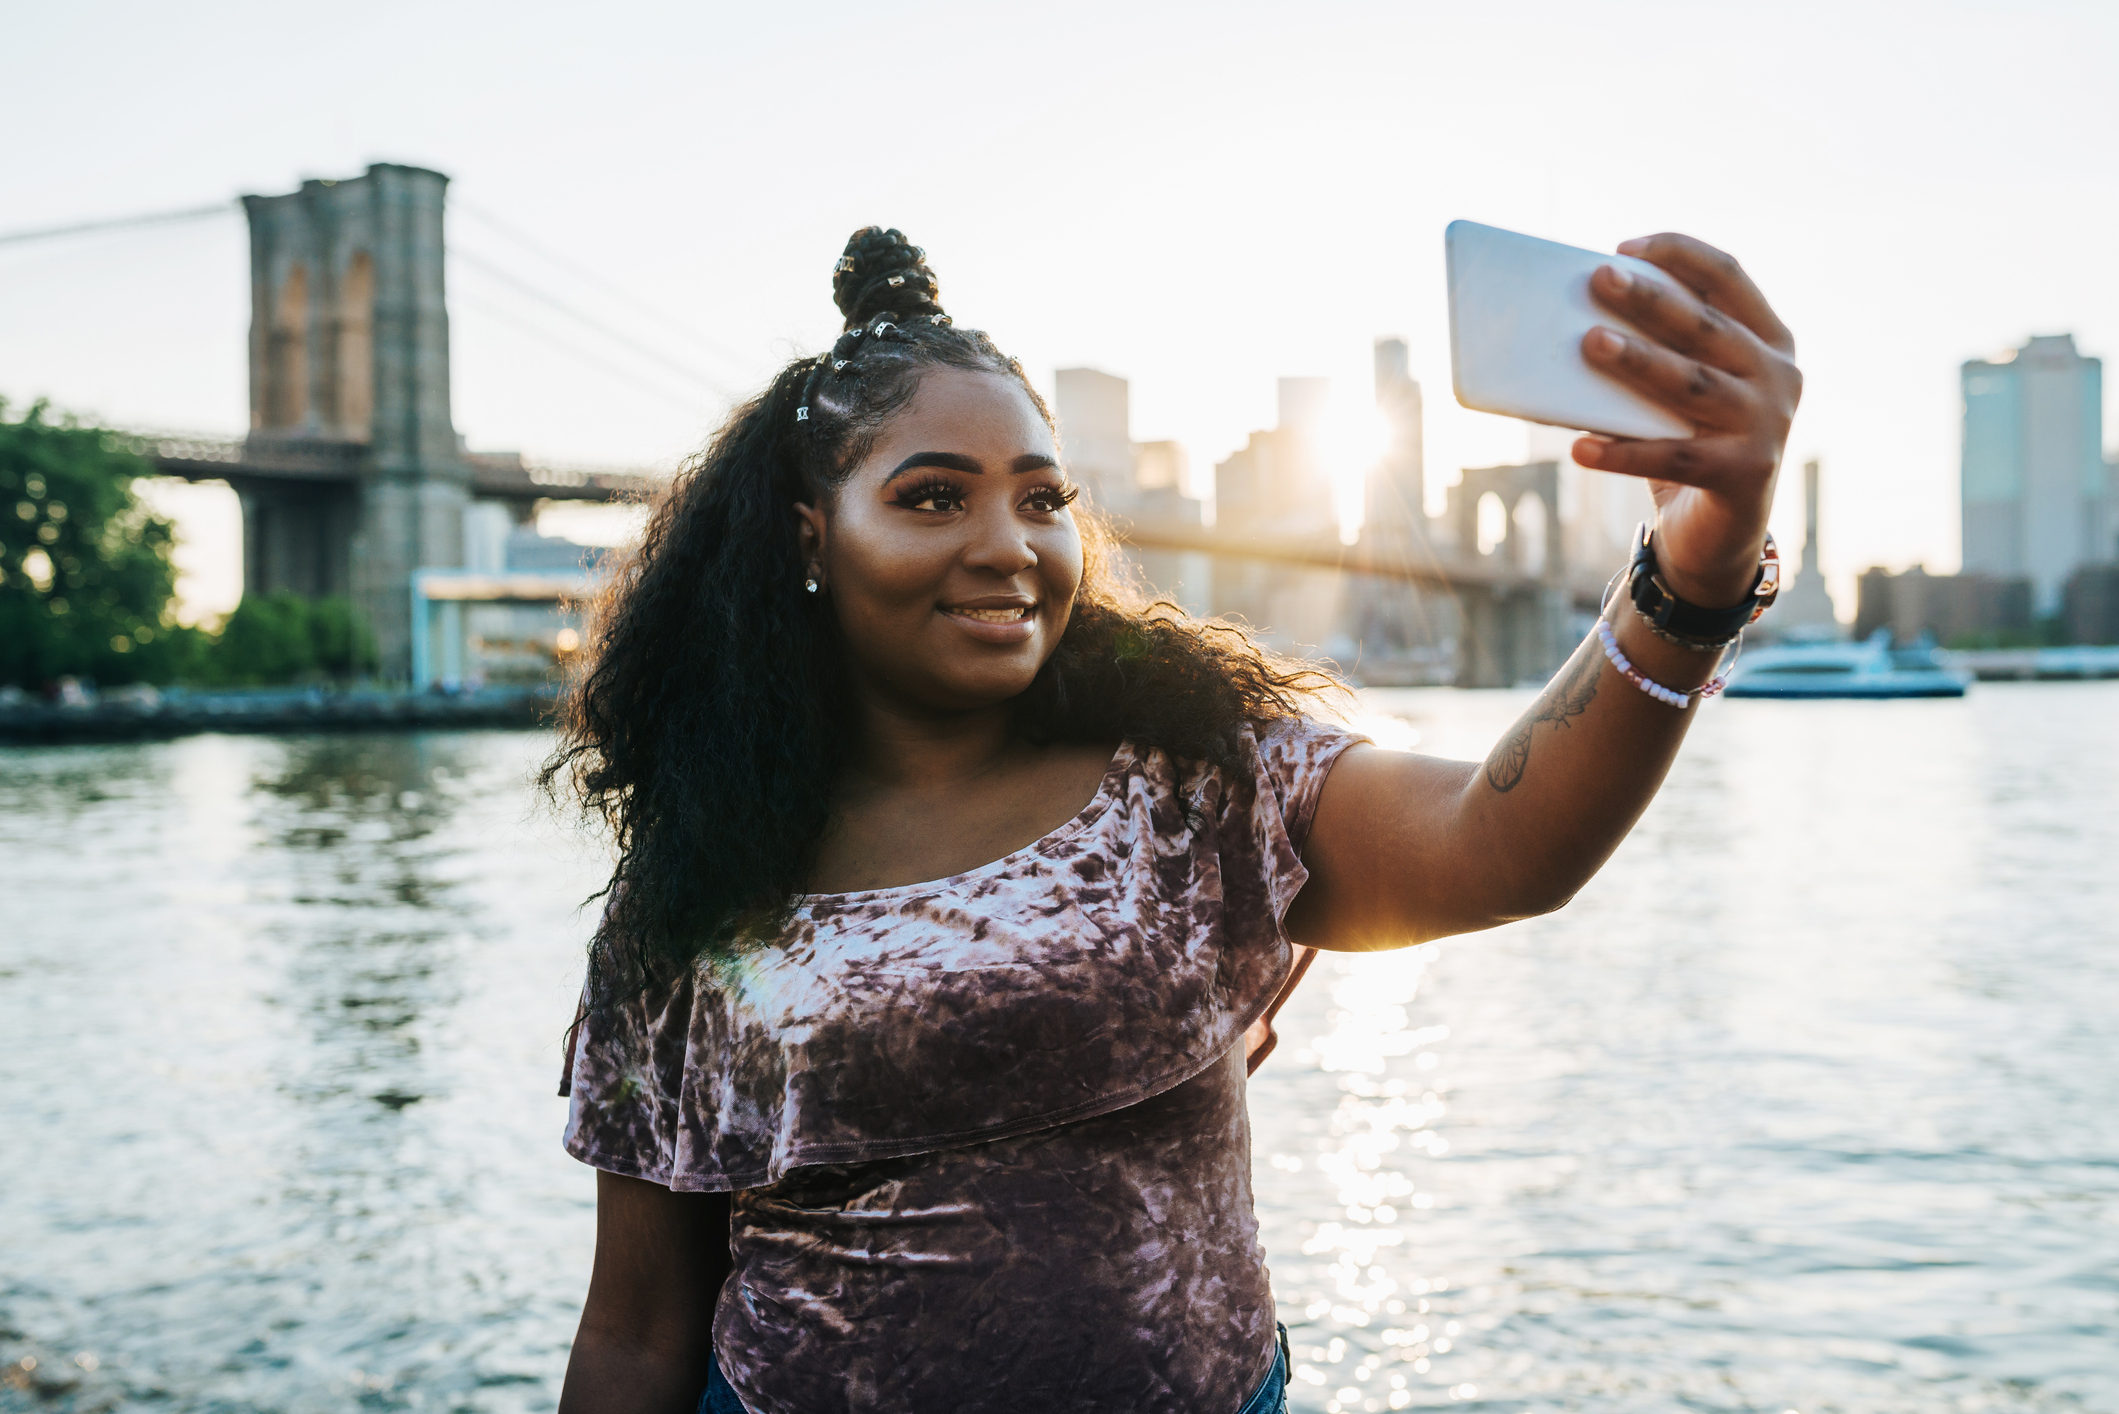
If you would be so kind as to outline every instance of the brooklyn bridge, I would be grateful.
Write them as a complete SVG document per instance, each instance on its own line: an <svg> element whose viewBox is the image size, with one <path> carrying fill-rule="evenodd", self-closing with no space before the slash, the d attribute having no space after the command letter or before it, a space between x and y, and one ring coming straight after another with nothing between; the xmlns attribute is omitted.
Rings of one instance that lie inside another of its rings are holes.
<svg viewBox="0 0 2119 1414"><path fill-rule="evenodd" d="M525 527L551 504L651 499L664 477L637 469L555 465L467 448L451 421L449 320L444 275L447 177L423 168L380 163L350 180L304 182L295 193L243 198L250 238L249 430L239 439L140 431L121 434L163 476L228 484L241 503L244 592L348 597L373 627L384 677L417 685L451 674L464 601L550 601L582 586L476 563L471 527L499 516ZM1216 525L1172 511L1173 501L1086 478L1143 586L1197 612L1234 615L1286 650L1329 654L1364 680L1495 686L1544 677L1576 639L1569 620L1592 587L1568 573L1557 461L1466 470L1441 517L1428 516L1420 492L1418 389L1379 342L1378 405L1410 397L1410 447L1399 445L1398 494L1372 497L1357 540L1271 514L1271 468L1260 455L1258 515L1224 514Z"/></svg>

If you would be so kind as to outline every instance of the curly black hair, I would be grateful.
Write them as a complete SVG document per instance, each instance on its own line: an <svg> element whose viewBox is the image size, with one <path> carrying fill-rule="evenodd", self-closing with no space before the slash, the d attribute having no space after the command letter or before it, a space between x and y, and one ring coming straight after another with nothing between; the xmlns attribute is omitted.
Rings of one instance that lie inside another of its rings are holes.
<svg viewBox="0 0 2119 1414"><path fill-rule="evenodd" d="M1049 423L1053 416L1018 365L981 332L953 326L923 252L894 229L857 231L834 270L833 291L846 328L829 353L787 364L764 392L739 408L655 501L641 541L608 578L595 609L587 662L562 703L559 742L539 776L548 793L566 789L612 832L619 854L590 950L588 1002L598 1008L622 1002L702 961L724 960L775 937L810 876L855 728L837 624L824 597L805 593L793 505L830 494L866 455L879 428L911 400L926 369L949 366L1012 377ZM1294 714L1337 681L1316 668L1272 658L1236 626L1192 619L1168 602L1147 602L1117 575L1107 535L1094 513L1077 507L1086 565L1070 621L1054 653L1013 707L1019 731L1034 741L1129 742L1224 768L1237 766L1242 728Z"/></svg>

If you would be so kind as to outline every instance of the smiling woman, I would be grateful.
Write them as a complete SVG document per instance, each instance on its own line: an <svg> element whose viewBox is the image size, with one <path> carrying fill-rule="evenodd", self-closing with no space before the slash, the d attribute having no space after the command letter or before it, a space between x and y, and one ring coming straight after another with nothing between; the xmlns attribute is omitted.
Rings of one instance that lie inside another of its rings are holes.
<svg viewBox="0 0 2119 1414"><path fill-rule="evenodd" d="M1271 659L1238 632L1139 601L1113 576L1101 526L1073 508L1075 488L1059 466L1051 414L1022 372L983 332L953 327L921 252L895 232L869 228L853 236L833 280L847 330L827 354L790 363L763 394L739 410L656 504L638 547L609 585L546 784L568 781L613 830L621 851L609 905L592 947L591 994L598 1007L670 978L703 955L735 956L769 936L814 877L828 840L845 838L842 797L893 750L871 738L929 718L1000 705L1009 738L1040 759L1132 740L1189 759L1234 763L1251 723L1288 716L1332 680L1309 667Z"/></svg>
<svg viewBox="0 0 2119 1414"><path fill-rule="evenodd" d="M1015 362L944 315L920 252L892 231L857 232L834 280L847 331L823 357L795 361L677 478L609 592L546 782L569 781L621 847L585 988L567 1147L599 1170L599 1259L567 1383L566 1408L688 1408L700 1395L767 1408L1018 1407L1088 1379L1108 1408L1240 1406L1274 1347L1240 1133L1243 1037L1282 986L1291 954L1274 921L1287 902L1245 909L1229 950L1216 875L1240 902L1297 868L1280 811L1299 817L1345 734L1299 730L1301 705L1333 680L1269 658L1238 631L1135 600L1113 579L1096 522L1076 510L1048 411ZM1182 1206L1216 1234L1150 1285L1173 1310L1143 1325L1136 1268L1113 1269L1101 1252L1114 1239L1160 1240L1139 1201L1188 1147L1212 1154ZM1190 1344L1174 1369L1159 1334L1193 1299L1239 1339ZM991 1182L1028 1161L1047 1176L997 1209L966 1208L952 1193ZM1034 1360L1013 1346L963 1347L962 1331L982 1325L1059 1334ZM863 1274L881 1248L925 1279L875 1288ZM1185 926L1140 933L1139 919L1192 895ZM1057 1259L1071 1295L1063 1313L1036 1315ZM1081 913L1083 931L1055 953L1054 906ZM650 1058L675 1044L684 1060L667 1075ZM674 1100L684 1112L673 1131L653 1116ZM861 1311L863 1341L833 1339ZM984 899L967 919L958 880Z"/></svg>
<svg viewBox="0 0 2119 1414"><path fill-rule="evenodd" d="M826 354L789 364L674 483L608 593L545 782L572 786L619 846L569 1052L567 1150L598 1170L598 1251L561 1410L773 1411L1052 1410L1266 1414L1283 1408L1288 1367L1254 1216L1245 1085L1304 948L1395 948L1559 907L1597 868L1651 797L1684 731L1686 692L1711 674L1719 630L1760 602L1754 567L1795 384L1769 312L1730 262L1677 237L1650 253L1732 318L1607 284L1601 294L1670 344L1590 342L1589 355L1686 411L1704 432L1692 442L1578 446L1577 459L1659 477L1656 550L1636 576L1662 596L1655 624L1617 608L1483 767L1376 750L1314 713L1332 678L1264 655L1241 631L1127 597L1060 461L1051 416L1014 361L945 315L923 254L896 232L868 228L853 237L833 279L846 330Z"/></svg>

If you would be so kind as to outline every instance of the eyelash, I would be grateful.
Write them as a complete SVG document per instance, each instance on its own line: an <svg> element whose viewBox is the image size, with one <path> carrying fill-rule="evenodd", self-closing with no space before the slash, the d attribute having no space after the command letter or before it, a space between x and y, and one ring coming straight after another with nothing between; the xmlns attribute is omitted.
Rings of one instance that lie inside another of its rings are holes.
<svg viewBox="0 0 2119 1414"><path fill-rule="evenodd" d="M933 478L903 489L895 498L895 504L907 509L919 510L923 502L931 500L947 500L961 503L965 493L955 482L942 478ZM1048 514L1057 512L1072 504L1080 494L1079 486L1071 484L1039 487L1027 494L1029 498L1046 498L1058 504L1041 508Z"/></svg>

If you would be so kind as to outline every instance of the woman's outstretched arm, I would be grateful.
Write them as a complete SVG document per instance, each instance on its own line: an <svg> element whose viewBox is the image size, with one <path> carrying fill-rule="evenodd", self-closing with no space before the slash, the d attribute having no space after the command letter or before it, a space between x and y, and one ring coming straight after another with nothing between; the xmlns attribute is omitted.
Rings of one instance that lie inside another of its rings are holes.
<svg viewBox="0 0 2119 1414"><path fill-rule="evenodd" d="M1303 854L1312 876L1287 920L1296 942L1331 949L1387 948L1493 925L1559 908L1596 872L1645 809L1664 777L1694 713L1652 699L1615 670L1592 634L1483 764L1470 764L1357 747L1343 756L1328 778ZM1680 598L1707 609L1741 603L1756 577L1781 454L1801 390L1791 336L1735 260L1688 237L1661 234L1620 247L1668 271L1672 284L1642 279L1606 266L1591 281L1598 300L1652 336L1652 342L1600 328L1583 343L1590 361L1698 426L1694 439L1619 442L1584 437L1573 451L1581 465L1648 478L1657 509L1655 538L1662 578ZM1608 610L1621 651L1646 677L1682 692L1706 681L1717 657L1656 637L1621 594Z"/></svg>
<svg viewBox="0 0 2119 1414"><path fill-rule="evenodd" d="M730 1199L727 1193L677 1193L652 1183L598 1171L597 1240L590 1287L568 1365L558 1414L694 1414L706 1384L715 1304L730 1269L729 1239Z"/></svg>

